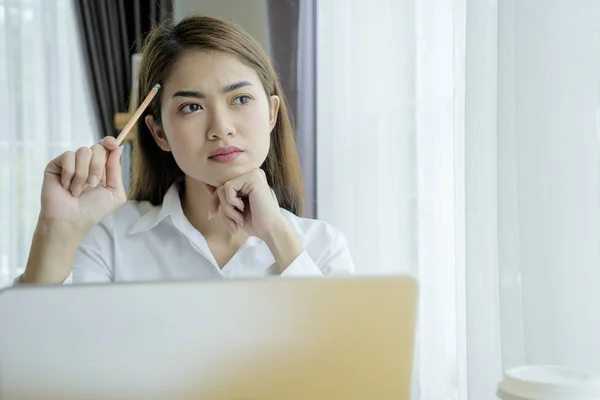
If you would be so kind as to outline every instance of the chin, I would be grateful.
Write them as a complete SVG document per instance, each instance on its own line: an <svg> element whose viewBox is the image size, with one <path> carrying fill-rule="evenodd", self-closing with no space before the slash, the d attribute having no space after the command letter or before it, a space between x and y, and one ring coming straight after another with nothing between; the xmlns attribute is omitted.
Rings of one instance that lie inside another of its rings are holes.
<svg viewBox="0 0 600 400"><path fill-rule="evenodd" d="M219 168L215 170L217 168L211 168L211 174L203 174L202 176L198 176L198 180L206 183L212 186L217 187L221 186L227 182L252 171L256 167L242 166L235 166L231 165L226 168Z"/></svg>

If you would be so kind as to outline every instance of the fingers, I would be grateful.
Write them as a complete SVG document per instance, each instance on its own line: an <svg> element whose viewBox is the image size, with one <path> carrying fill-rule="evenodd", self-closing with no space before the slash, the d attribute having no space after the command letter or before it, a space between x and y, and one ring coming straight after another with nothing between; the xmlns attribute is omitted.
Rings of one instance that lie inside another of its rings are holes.
<svg viewBox="0 0 600 400"><path fill-rule="evenodd" d="M238 209L243 212L244 211L245 205L243 201L238 196L238 194L233 185L227 183L223 186L223 190L225 197L226 201L230 204L234 206Z"/></svg>
<svg viewBox="0 0 600 400"><path fill-rule="evenodd" d="M216 190L220 201L220 205L224 215L234 222L236 224L241 227L244 223L244 218L240 211L236 210L234 206L228 202L225 193L224 187L222 187Z"/></svg>
<svg viewBox="0 0 600 400"><path fill-rule="evenodd" d="M99 142L99 144L106 148L109 151L113 151L119 147L116 142L116 138L115 138L111 136L107 136Z"/></svg>
<svg viewBox="0 0 600 400"><path fill-rule="evenodd" d="M244 217L227 199L224 187L216 188L212 186L205 184L206 189L211 198L209 206L209 220L218 213L220 207L223 211L222 216L224 223L230 232L235 235L244 222Z"/></svg>
<svg viewBox="0 0 600 400"><path fill-rule="evenodd" d="M61 171L61 179L60 181L62 186L65 190L69 190L71 186L72 179L75 172L75 152L69 151L64 153L56 159L53 163L58 166Z"/></svg>
<svg viewBox="0 0 600 400"><path fill-rule="evenodd" d="M110 152L106 164L106 188L113 190L120 191L124 190L122 178L122 170L120 160L123 150L123 146L117 146L114 150Z"/></svg>
<svg viewBox="0 0 600 400"><path fill-rule="evenodd" d="M256 169L246 174L231 180L224 184L225 187L229 187L233 190L228 190L228 195L234 202L233 197L237 197L240 195L245 197L249 195L255 188L264 185L268 186L265 172L261 169Z"/></svg>
<svg viewBox="0 0 600 400"><path fill-rule="evenodd" d="M219 207L222 208L224 221L231 232L235 233L239 228L243 227L245 218L250 218L247 210L248 206L240 196L249 197L256 188L264 198L266 192L271 199L265 172L259 168L248 173L231 180L227 182L222 186L216 189L212 186L206 185L206 190L211 197L211 207L209 213L209 218L218 212Z"/></svg>
<svg viewBox="0 0 600 400"><path fill-rule="evenodd" d="M234 235L238 232L239 228L239 225L227 216L224 213L223 215L223 219L225 224L230 232Z"/></svg>
<svg viewBox="0 0 600 400"><path fill-rule="evenodd" d="M79 196L83 192L85 183L88 179L90 167L91 162L93 153L91 149L87 147L81 147L76 151L75 156L75 169L71 184L71 191L74 196Z"/></svg>
<svg viewBox="0 0 600 400"><path fill-rule="evenodd" d="M120 161L119 160L123 150L122 146L117 146L115 138L111 137L106 137L97 144L90 148L86 147L79 148L76 152L68 151L59 156L50 162L46 169L46 173L60 175L60 182L62 187L66 190L70 190L74 196L78 196L84 191L86 187L95 187L102 182L106 186L115 189L123 189Z"/></svg>
<svg viewBox="0 0 600 400"><path fill-rule="evenodd" d="M97 144L91 147L92 156L89 167L89 175L87 180L87 184L92 187L96 187L101 180L105 170L107 150L102 144Z"/></svg>

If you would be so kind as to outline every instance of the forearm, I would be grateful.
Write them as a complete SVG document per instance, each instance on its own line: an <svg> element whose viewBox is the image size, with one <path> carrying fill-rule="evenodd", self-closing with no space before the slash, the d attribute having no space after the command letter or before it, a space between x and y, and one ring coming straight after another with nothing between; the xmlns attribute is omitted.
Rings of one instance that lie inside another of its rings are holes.
<svg viewBox="0 0 600 400"><path fill-rule="evenodd" d="M269 248L279 268L280 272L282 272L302 253L303 249L301 244L296 234L286 221L282 221L282 223L270 231L265 240L265 242Z"/></svg>
<svg viewBox="0 0 600 400"><path fill-rule="evenodd" d="M81 232L62 226L39 222L35 230L26 269L21 279L21 283L31 283L51 285L63 283L65 279L69 276L74 259L78 248L85 235Z"/></svg>

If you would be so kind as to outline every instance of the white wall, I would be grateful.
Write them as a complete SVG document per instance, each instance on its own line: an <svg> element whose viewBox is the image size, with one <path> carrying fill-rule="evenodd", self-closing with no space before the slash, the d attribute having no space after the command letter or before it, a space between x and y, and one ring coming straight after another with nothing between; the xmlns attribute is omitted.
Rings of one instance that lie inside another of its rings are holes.
<svg viewBox="0 0 600 400"><path fill-rule="evenodd" d="M224 18L238 23L266 49L268 48L267 35L267 0L174 0L174 17L177 21L190 14L204 14Z"/></svg>

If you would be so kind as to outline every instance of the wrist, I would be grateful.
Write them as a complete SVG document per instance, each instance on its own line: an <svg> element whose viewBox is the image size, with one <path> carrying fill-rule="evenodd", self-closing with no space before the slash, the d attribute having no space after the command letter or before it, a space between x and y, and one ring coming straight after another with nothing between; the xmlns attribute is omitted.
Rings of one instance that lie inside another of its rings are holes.
<svg viewBox="0 0 600 400"><path fill-rule="evenodd" d="M265 236L262 240L267 244L281 272L282 272L302 253L303 249L301 244L295 232L287 222L282 218L281 222L273 227Z"/></svg>
<svg viewBox="0 0 600 400"><path fill-rule="evenodd" d="M289 235L291 229L288 224L286 220L281 216L276 222L271 224L269 228L262 234L260 238L268 245L271 244L275 244L281 235Z"/></svg>
<svg viewBox="0 0 600 400"><path fill-rule="evenodd" d="M56 284L62 283L70 273L72 265L77 249L85 236L86 232L71 225L71 224L54 221L47 221L40 218L34 232L28 260L25 271L21 279L21 283Z"/></svg>
<svg viewBox="0 0 600 400"><path fill-rule="evenodd" d="M86 235L90 228L83 226L84 225L68 221L63 221L44 217L43 215L39 215L34 234L36 236L66 239L75 239L79 238L82 239Z"/></svg>

